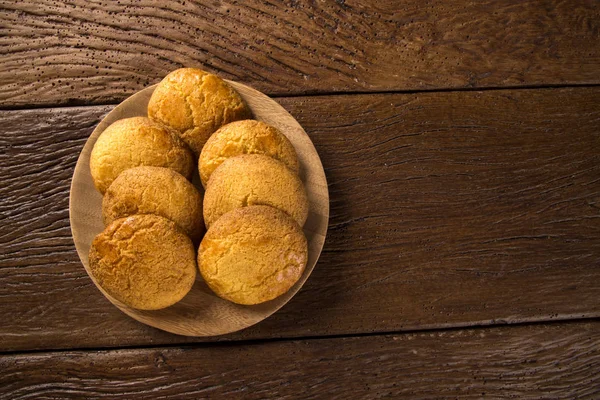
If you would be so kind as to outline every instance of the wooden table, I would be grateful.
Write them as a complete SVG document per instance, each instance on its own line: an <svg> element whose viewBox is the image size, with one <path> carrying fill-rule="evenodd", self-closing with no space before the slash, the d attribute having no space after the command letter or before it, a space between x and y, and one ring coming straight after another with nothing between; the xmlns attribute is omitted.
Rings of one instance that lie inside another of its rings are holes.
<svg viewBox="0 0 600 400"><path fill-rule="evenodd" d="M1 0L0 116L1 215L0 248L0 399L86 397L125 398L399 398L600 398L600 4L596 1L352 1L159 1ZM331 216L327 240L320 260L305 287L287 306L260 324L229 336L207 338L180 337L150 328L127 317L107 301L89 280L74 250L68 220L69 184L78 154L95 125L118 102L181 66L197 66L252 86L277 99L306 129L322 158L329 184Z"/></svg>

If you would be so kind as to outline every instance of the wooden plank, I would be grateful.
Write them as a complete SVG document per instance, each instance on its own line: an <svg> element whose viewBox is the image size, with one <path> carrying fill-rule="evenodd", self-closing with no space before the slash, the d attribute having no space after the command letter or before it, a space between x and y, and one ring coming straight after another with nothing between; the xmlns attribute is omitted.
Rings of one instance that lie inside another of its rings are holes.
<svg viewBox="0 0 600 400"><path fill-rule="evenodd" d="M392 335L209 346L203 347L139 349L84 352L78 351L4 356L0 357L0 399L51 398L174 398L215 398L228 397L249 399L280 398L340 399L357 398L577 398L593 399L600 395L600 322L591 323L546 325Z"/></svg>
<svg viewBox="0 0 600 400"><path fill-rule="evenodd" d="M1 0L0 15L3 34L0 38L0 107L19 107L38 104L101 104L114 103L159 80L171 70L183 66L201 66L224 77L240 81L272 95L342 92L356 92L547 85L600 84L600 6L593 0L500 1L488 2L406 0L402 2L349 0L332 2L295 1L225 1L216 5L208 0L168 2L149 0L97 1Z"/></svg>
<svg viewBox="0 0 600 400"><path fill-rule="evenodd" d="M600 88L559 89L281 98L280 102L300 121L314 142L326 169L331 199L331 219L323 254L308 282L292 301L276 314L252 328L224 337L200 340L220 340L382 332L600 316L600 131ZM77 153L107 107L91 107L1 112L4 130L0 144L2 223L0 229L0 350L13 350L153 344L197 341L163 333L132 321L107 302L88 279L71 243L67 208L69 184Z"/></svg>

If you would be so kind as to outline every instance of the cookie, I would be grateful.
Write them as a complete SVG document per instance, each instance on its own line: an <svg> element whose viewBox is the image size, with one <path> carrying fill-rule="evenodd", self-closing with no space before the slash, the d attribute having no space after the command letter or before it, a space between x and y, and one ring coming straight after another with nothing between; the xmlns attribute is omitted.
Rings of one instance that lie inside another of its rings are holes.
<svg viewBox="0 0 600 400"><path fill-rule="evenodd" d="M191 151L177 136L173 131L144 117L134 117L116 121L103 131L97 140L90 155L90 170L96 188L103 194L120 173L129 168L144 165L171 168L190 180L196 162Z"/></svg>
<svg viewBox="0 0 600 400"><path fill-rule="evenodd" d="M148 105L148 116L152 119L168 126L177 131L181 139L186 142L196 155L200 154L202 148L212 133L223 125L233 121L251 118L251 112L238 93L228 84L217 76L195 68L182 68L169 73L155 88Z"/></svg>
<svg viewBox="0 0 600 400"><path fill-rule="evenodd" d="M287 213L302 227L305 223L308 213L308 203L307 194L300 178L281 162L267 156L254 154L255 155L242 155L226 159L213 173L206 189L203 207L205 224L208 228L222 215L234 209L254 205L268 205L279 209Z"/></svg>
<svg viewBox="0 0 600 400"><path fill-rule="evenodd" d="M101 287L114 298L133 308L144 310L155 310L164 308L174 304L183 298L190 290L194 283L197 269L195 249L189 237L171 221L161 216L149 215L136 215L116 220L109 225L93 241L89 255L89 266L93 276Z"/></svg>
<svg viewBox="0 0 600 400"><path fill-rule="evenodd" d="M204 227L202 212L202 196L194 186L180 174L168 168L142 166L126 170L119 175L108 188L102 201L102 212L105 225L109 224L116 219L136 214L155 214L169 219L177 224L195 243L199 243Z"/></svg>
<svg viewBox="0 0 600 400"><path fill-rule="evenodd" d="M242 120L230 123L219 128L207 141L201 153L198 166L202 183L205 188L212 173L225 159L243 154L263 154L278 160L282 162L295 173L299 173L300 166L296 152L290 141L278 129L263 122L254 120Z"/></svg>
<svg viewBox="0 0 600 400"><path fill-rule="evenodd" d="M220 297L238 304L251 305L271 300L287 292L300 278L306 266L308 256L307 241L299 225L288 214L268 206L251 206L233 210L219 218L211 227L202 240L198 254L198 262L200 273L209 287Z"/></svg>

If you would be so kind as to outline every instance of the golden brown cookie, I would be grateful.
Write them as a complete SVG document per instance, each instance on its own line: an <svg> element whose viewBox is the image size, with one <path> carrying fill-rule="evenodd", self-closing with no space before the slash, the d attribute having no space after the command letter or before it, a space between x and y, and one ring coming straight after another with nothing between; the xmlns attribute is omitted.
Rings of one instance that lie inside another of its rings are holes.
<svg viewBox="0 0 600 400"><path fill-rule="evenodd" d="M126 170L119 175L108 188L103 199L102 206L103 219L106 226L116 219L136 214L155 214L170 219L186 232L195 243L199 243L204 227L202 212L202 196L194 186L180 174L168 168L142 166Z"/></svg>
<svg viewBox="0 0 600 400"><path fill-rule="evenodd" d="M201 153L199 160L199 170L202 183L205 188L212 173L225 159L243 154L263 154L283 162L289 168L298 175L300 166L296 152L291 142L278 129L263 122L255 120L242 120L230 123L219 128L207 141Z"/></svg>
<svg viewBox="0 0 600 400"><path fill-rule="evenodd" d="M217 76L195 68L182 68L169 73L157 86L152 95L148 105L148 114L151 119L162 123L174 129L196 154L199 155L205 143L213 132L223 125L236 120L251 118L251 112L238 93L228 84Z"/></svg>
<svg viewBox="0 0 600 400"><path fill-rule="evenodd" d="M144 117L134 117L116 121L103 131L96 142L90 156L90 170L96 188L103 194L117 176L126 169L138 166L145 165L171 168L191 180L195 162L192 152L177 136L173 131Z"/></svg>
<svg viewBox="0 0 600 400"><path fill-rule="evenodd" d="M251 206L234 210L224 215L213 224L201 242L198 255L198 263L201 274L208 285L218 296L239 304L251 305L271 300L287 292L300 278L306 266L308 254L307 241L299 225L287 214L274 208L266 206Z"/></svg>
<svg viewBox="0 0 600 400"><path fill-rule="evenodd" d="M195 280L197 267L195 249L190 239L174 222L159 216L147 214L148 215L136 215L116 220L94 239L89 254L89 265L93 276L101 287L114 298L131 307L143 310L155 310L164 308L174 304L183 298L191 289Z"/></svg>
<svg viewBox="0 0 600 400"><path fill-rule="evenodd" d="M241 155L227 159L214 171L206 189L203 208L205 224L208 228L222 215L234 209L254 205L268 205L279 209L289 214L302 227L308 215L308 201L306 191L299 177L289 169L283 163L265 155L253 155Z"/></svg>

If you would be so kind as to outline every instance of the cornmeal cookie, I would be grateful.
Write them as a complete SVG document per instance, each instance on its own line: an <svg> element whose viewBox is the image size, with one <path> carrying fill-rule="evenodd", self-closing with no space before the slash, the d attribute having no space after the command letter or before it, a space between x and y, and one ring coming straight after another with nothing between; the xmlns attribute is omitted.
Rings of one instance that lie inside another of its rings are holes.
<svg viewBox="0 0 600 400"><path fill-rule="evenodd" d="M243 154L264 154L280 161L298 175L300 167L296 152L290 141L278 129L263 122L255 120L242 120L230 123L219 128L207 141L201 153L199 160L199 170L202 183L205 188L212 173L225 159Z"/></svg>
<svg viewBox="0 0 600 400"><path fill-rule="evenodd" d="M169 73L155 88L148 105L148 116L152 119L173 128L195 153L199 155L205 143L212 133L223 125L236 120L251 118L251 112L238 93L228 84L217 76L195 68L182 68Z"/></svg>
<svg viewBox="0 0 600 400"><path fill-rule="evenodd" d="M202 212L202 196L194 186L180 174L167 168L142 166L126 170L119 175L108 188L102 201L102 212L105 225L109 224L116 219L136 214L156 214L169 219L174 222L190 236L194 242L199 243L204 227Z"/></svg>
<svg viewBox="0 0 600 400"><path fill-rule="evenodd" d="M234 209L254 205L268 205L279 209L287 213L302 227L305 223L308 213L308 203L307 194L300 178L281 162L267 156L254 154L255 155L241 155L227 159L213 172L205 193L203 209L206 226L209 227L222 215Z"/></svg>
<svg viewBox="0 0 600 400"><path fill-rule="evenodd" d="M287 292L300 278L306 266L308 254L307 241L299 225L287 214L274 208L266 206L251 206L234 210L224 215L213 224L206 234L201 243L198 254L198 263L201 274L208 285L218 296L238 304L251 305L271 300Z"/></svg>
<svg viewBox="0 0 600 400"><path fill-rule="evenodd" d="M191 180L195 162L193 155L189 148L181 141L173 131L144 117L134 117L116 121L103 131L94 145L90 158L90 170L96 188L103 194L117 176L126 169L143 165L157 166L171 168Z"/></svg>
<svg viewBox="0 0 600 400"><path fill-rule="evenodd" d="M136 215L116 220L94 239L89 254L89 266L95 279L102 288L114 298L131 307L143 310L155 310L164 308L174 304L183 298L191 289L195 281L197 266L194 245L187 235L171 221L161 216L149 215Z"/></svg>

